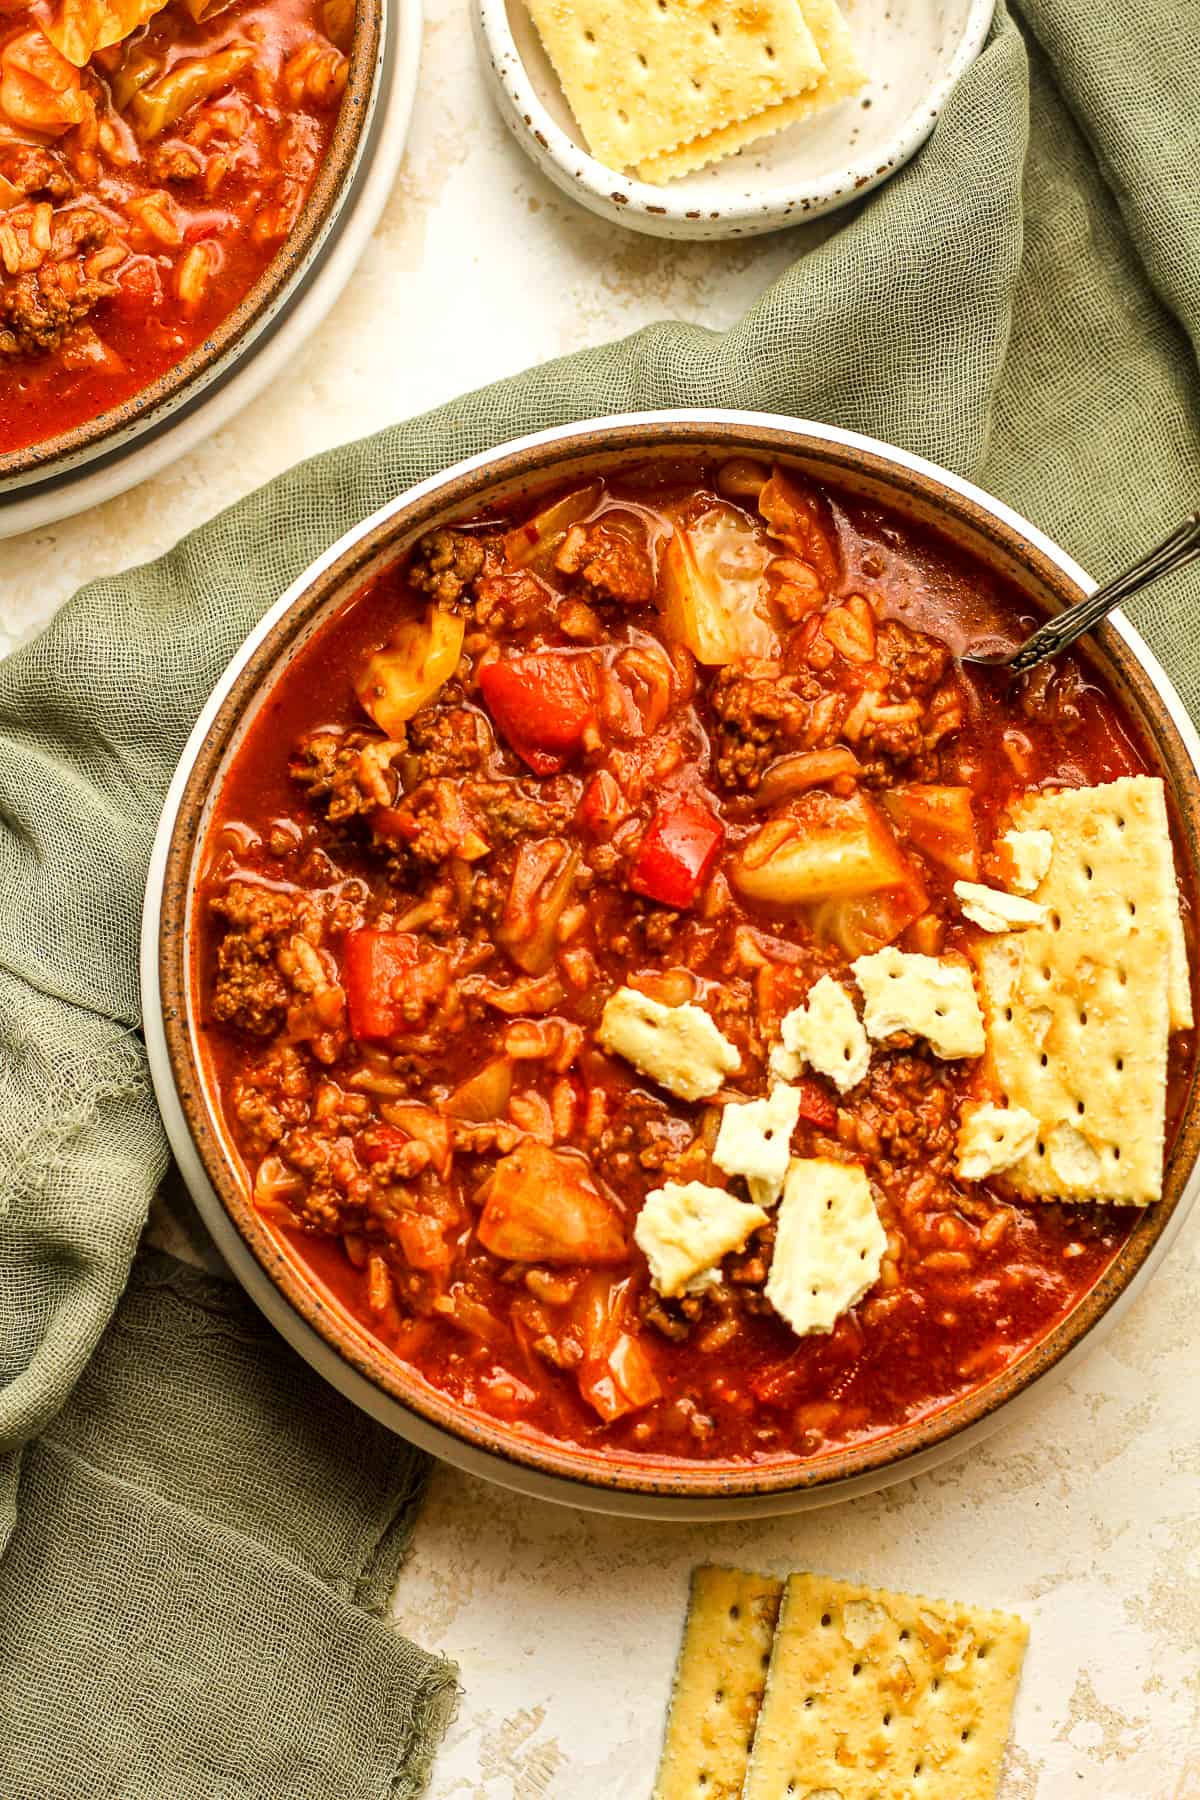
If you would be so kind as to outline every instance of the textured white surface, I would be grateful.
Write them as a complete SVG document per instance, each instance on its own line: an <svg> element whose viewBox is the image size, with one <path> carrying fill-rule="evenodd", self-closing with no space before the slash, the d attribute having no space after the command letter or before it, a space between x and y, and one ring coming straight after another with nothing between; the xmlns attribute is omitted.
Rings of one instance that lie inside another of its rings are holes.
<svg viewBox="0 0 1200 1800"><path fill-rule="evenodd" d="M459 1660L466 1693L436 1767L431 1800L634 1800L649 1790L691 1565L715 1558L778 1571L806 1567L1023 1611L1033 1633L1001 1800L1200 1800L1200 1452L1197 1435L1195 1321L1200 1290L1200 1239L1193 1223L1142 1301L1099 1351L1039 1408L962 1461L871 1499L789 1520L675 1528L591 1517L523 1499L439 1468L395 1604L396 1621L417 1640ZM404 174L360 276L279 391L260 400L184 465L98 511L0 546L0 645L26 638L83 579L148 557L292 461L534 361L669 315L724 326L798 253L799 234L733 245L662 245L623 234L570 207L532 171L483 100L462 5L434 0L426 45L426 73Z"/></svg>
<svg viewBox="0 0 1200 1800"><path fill-rule="evenodd" d="M458 1659L466 1693L436 1767L433 1800L636 1800L649 1794L692 1565L711 1559L776 1572L802 1568L1019 1611L1031 1623L1031 1640L999 1800L1197 1800L1200 1789L1200 1539L1193 1327L1200 1269L1195 1229L1185 1234L1142 1302L1083 1367L1025 1421L1003 1429L973 1454L917 1480L842 1507L766 1522L674 1527L598 1518L529 1501L438 1468L393 1612L411 1636Z"/></svg>

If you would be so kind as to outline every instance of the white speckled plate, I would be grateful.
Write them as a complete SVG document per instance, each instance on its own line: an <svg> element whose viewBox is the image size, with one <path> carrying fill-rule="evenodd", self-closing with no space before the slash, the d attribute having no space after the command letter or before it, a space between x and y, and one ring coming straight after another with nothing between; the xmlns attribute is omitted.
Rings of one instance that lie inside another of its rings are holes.
<svg viewBox="0 0 1200 1800"><path fill-rule="evenodd" d="M874 187L909 160L927 137L956 82L981 49L992 19L994 0L842 0L870 81L863 94L680 180L658 187L609 169L590 156L522 0L473 0L473 18L483 64L504 119L522 146L552 181L595 213L635 229L660 236L699 239L761 234L832 211Z"/></svg>

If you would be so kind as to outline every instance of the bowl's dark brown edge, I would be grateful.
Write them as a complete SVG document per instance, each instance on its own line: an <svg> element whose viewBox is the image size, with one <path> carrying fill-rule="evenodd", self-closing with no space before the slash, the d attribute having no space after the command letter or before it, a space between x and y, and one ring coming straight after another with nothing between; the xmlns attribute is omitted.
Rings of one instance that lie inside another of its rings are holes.
<svg viewBox="0 0 1200 1800"><path fill-rule="evenodd" d="M228 748L256 695L331 612L432 524L482 505L497 485L536 488L568 474L572 460L603 453L764 453L819 461L819 478L861 492L879 482L878 499L950 535L957 523L997 553L996 561L1051 612L1080 597L1080 590L1034 543L956 490L865 449L779 428L698 421L602 425L550 444L505 452L404 508L355 543L305 590L252 654L224 701L190 771L168 846L161 906L159 978L168 1056L182 1111L206 1174L243 1242L294 1310L334 1351L392 1401L478 1452L592 1488L664 1497L742 1499L824 1488L874 1475L924 1454L985 1420L1057 1365L1105 1316L1141 1268L1180 1204L1200 1146L1194 1068L1158 1204L1145 1210L1109 1267L1083 1299L1035 1346L978 1389L891 1433L814 1460L786 1460L765 1465L682 1463L593 1452L503 1428L441 1395L363 1329L282 1246L254 1210L213 1104L192 1033L189 906L207 799ZM1096 661L1141 728L1167 779L1178 840L1194 882L1200 872L1200 807L1190 757L1153 682L1121 635L1107 625L1097 634Z"/></svg>
<svg viewBox="0 0 1200 1800"><path fill-rule="evenodd" d="M336 214L374 111L372 106L386 0L358 0L349 72L331 142L295 226L243 298L186 357L117 406L80 425L17 450L0 454L0 483L37 472L48 478L69 472L58 465L86 451L98 453L112 439L135 425L148 431L164 408L179 398L198 376L226 358L283 296Z"/></svg>

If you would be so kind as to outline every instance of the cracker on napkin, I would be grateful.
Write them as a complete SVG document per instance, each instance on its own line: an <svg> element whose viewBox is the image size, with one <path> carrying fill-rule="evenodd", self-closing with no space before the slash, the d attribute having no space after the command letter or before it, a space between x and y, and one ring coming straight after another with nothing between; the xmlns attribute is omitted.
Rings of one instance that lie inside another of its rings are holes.
<svg viewBox="0 0 1200 1800"><path fill-rule="evenodd" d="M814 87L823 74L822 58L798 0L743 0L733 7L723 0L527 0L530 12L565 95L593 154L614 170L634 166Z"/></svg>
<svg viewBox="0 0 1200 1800"><path fill-rule="evenodd" d="M812 1574L795 1574L787 1581L744 1794L749 1800L994 1800L1028 1633L1025 1622L1010 1615L866 1587Z"/></svg>
<svg viewBox="0 0 1200 1800"><path fill-rule="evenodd" d="M653 1800L740 1800L769 1662L783 1584L779 1579L725 1568L702 1567L693 1573L688 1611Z"/></svg>

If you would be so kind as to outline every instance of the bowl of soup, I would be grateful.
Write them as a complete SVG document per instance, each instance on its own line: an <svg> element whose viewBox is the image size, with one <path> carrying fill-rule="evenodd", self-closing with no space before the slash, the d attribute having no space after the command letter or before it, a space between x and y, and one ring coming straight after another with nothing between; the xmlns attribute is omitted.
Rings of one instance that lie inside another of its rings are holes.
<svg viewBox="0 0 1200 1800"><path fill-rule="evenodd" d="M401 497L329 551L266 616L215 692L175 778L151 872L144 943L147 1030L159 1096L181 1167L238 1273L296 1345L358 1402L420 1443L497 1479L601 1508L700 1513L816 1504L908 1473L989 1429L1091 1340L1161 1258L1194 1193L1192 986L1196 739L1160 668L1124 621L1020 683L963 659L973 644L1015 641L1087 584L1065 555L997 502L922 460L846 432L752 414L638 415L548 432L475 458Z"/></svg>
<svg viewBox="0 0 1200 1800"><path fill-rule="evenodd" d="M0 41L0 477L9 491L71 472L161 426L250 352L287 304L336 230L341 208L366 147L386 51L384 10L349 0L116 0L111 5L57 0L49 7L7 9Z"/></svg>

